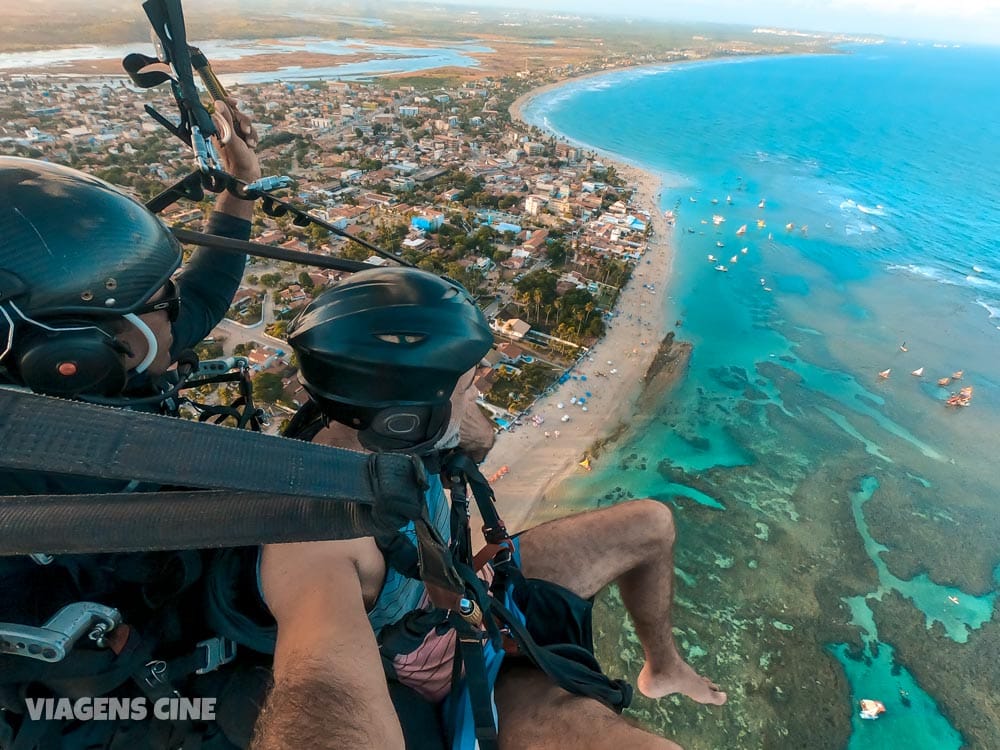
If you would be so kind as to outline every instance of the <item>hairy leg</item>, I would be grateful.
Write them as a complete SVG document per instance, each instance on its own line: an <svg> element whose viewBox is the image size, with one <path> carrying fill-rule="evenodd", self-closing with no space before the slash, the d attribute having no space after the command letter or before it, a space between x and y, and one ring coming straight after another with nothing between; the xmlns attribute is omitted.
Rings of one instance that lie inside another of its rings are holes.
<svg viewBox="0 0 1000 750"><path fill-rule="evenodd" d="M673 640L671 612L673 597L673 546L676 533L672 514L666 505L652 500L638 500L557 520L528 530L519 536L523 572L528 577L544 579L562 585L582 597L591 597L612 582L617 582L625 605L644 650L646 661L637 681L637 687L645 696L657 698L673 693L681 693L701 703L723 704L727 697L715 684L697 674L681 657Z"/></svg>
<svg viewBox="0 0 1000 750"><path fill-rule="evenodd" d="M633 725L596 700L572 695L553 684L549 678L532 666L504 670L497 683L495 694L499 720L498 725L501 750L576 750L580 748L618 750L681 750L680 746L671 741L651 734Z"/></svg>

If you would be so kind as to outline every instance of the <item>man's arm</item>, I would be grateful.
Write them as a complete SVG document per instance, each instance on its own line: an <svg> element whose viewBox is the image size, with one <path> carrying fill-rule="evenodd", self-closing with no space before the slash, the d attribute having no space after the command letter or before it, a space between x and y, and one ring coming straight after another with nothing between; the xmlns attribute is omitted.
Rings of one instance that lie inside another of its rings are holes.
<svg viewBox="0 0 1000 750"><path fill-rule="evenodd" d="M357 540L265 546L261 566L261 578L264 597L279 626L274 661L274 686L256 726L253 750L369 748L404 748L404 738L389 695L375 637L365 611L377 595L385 571L383 558L371 538Z"/></svg>
<svg viewBox="0 0 1000 750"><path fill-rule="evenodd" d="M239 286L246 264L246 255L199 247L194 251L176 280L182 299L182 312L174 326L173 355L200 342L223 318ZM236 109L234 99L227 102L216 101L213 118L234 133L228 143L219 145L219 153L227 172L247 183L260 178L261 170L255 151L257 137L248 116ZM240 199L225 190L218 195L206 229L208 233L236 239L249 240L255 201Z"/></svg>

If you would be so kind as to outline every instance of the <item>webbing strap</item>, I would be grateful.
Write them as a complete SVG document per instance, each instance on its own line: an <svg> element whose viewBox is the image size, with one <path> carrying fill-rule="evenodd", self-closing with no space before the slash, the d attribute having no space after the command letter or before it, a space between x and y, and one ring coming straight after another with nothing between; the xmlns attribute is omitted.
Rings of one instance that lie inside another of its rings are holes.
<svg viewBox="0 0 1000 750"><path fill-rule="evenodd" d="M374 505L377 498L370 474L370 455L220 426L48 397L9 389L0 390L0 468L172 485L320 498L352 498L355 503ZM377 462L380 490L398 489L400 483L407 483L415 496L424 471L417 460L402 454L380 454ZM418 517L423 499L421 489L412 517Z"/></svg>
<svg viewBox="0 0 1000 750"><path fill-rule="evenodd" d="M477 630L463 620L457 612L450 612L449 620L456 633L456 668L460 662L465 668L465 685L468 692L473 719L475 736L480 750L499 750L497 727L493 712L493 702L491 694L491 686L485 663L484 638Z"/></svg>
<svg viewBox="0 0 1000 750"><path fill-rule="evenodd" d="M94 551L105 548L105 539L117 549L179 549L187 547L229 546L273 540L338 539L373 535L382 523L422 519L426 481L420 461L403 454L370 455L208 424L63 400L0 388L0 468L228 491L224 493L136 493L123 496L38 496L27 498L0 497L0 555L22 554L27 550ZM116 522L124 523L136 539L131 543L126 532L113 529ZM85 531L85 516L92 521L91 531ZM78 512L70 508L81 502Z"/></svg>
<svg viewBox="0 0 1000 750"><path fill-rule="evenodd" d="M190 491L83 495L17 496L0 497L0 555L33 554L41 549L50 554L72 554L194 549L355 538L375 535L371 508L341 496L322 499L216 491Z"/></svg>

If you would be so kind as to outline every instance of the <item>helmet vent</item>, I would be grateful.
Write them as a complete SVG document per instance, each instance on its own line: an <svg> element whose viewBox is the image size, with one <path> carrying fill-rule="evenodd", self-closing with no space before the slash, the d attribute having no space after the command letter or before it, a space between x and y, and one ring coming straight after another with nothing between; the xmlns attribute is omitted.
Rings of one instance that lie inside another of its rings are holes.
<svg viewBox="0 0 1000 750"><path fill-rule="evenodd" d="M426 339L426 336L419 334L375 334L376 338L382 341L393 344L411 344L418 343Z"/></svg>

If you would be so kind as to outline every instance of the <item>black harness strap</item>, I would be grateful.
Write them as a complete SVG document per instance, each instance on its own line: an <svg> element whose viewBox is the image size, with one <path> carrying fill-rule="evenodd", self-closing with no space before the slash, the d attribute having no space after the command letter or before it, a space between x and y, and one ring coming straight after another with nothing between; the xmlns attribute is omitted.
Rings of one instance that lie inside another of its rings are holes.
<svg viewBox="0 0 1000 750"><path fill-rule="evenodd" d="M0 388L0 469L26 470L128 481L136 480L156 484L318 498L332 498L373 506L377 498L371 479L369 456L361 453L213 425L60 399ZM395 482L408 483L412 491L414 517L419 515L421 467L406 455L385 454L379 458L380 488L392 488Z"/></svg>
<svg viewBox="0 0 1000 750"><path fill-rule="evenodd" d="M349 503L350 498L321 499L224 491L173 491L163 492L83 495L11 496L0 499L0 555L31 554L43 549L50 554L70 554L219 548L262 544L360 538L376 533L371 507Z"/></svg>
<svg viewBox="0 0 1000 750"><path fill-rule="evenodd" d="M279 541L355 538L394 532L412 520L417 529L421 578L448 591L462 591L443 541L428 522L424 493L428 481L418 457L393 453L367 454L201 423L47 397L10 389L0 389L0 468L226 490L228 496L197 493L143 493L75 500L89 505L96 518L73 513L62 495L27 498L0 498L0 556L43 550L85 552L107 550L105 538L117 540L118 550L229 546ZM132 541L113 527L126 518L135 535ZM132 504L145 505L145 514L127 509ZM233 491L244 496L233 501ZM89 534L82 529L90 521Z"/></svg>

